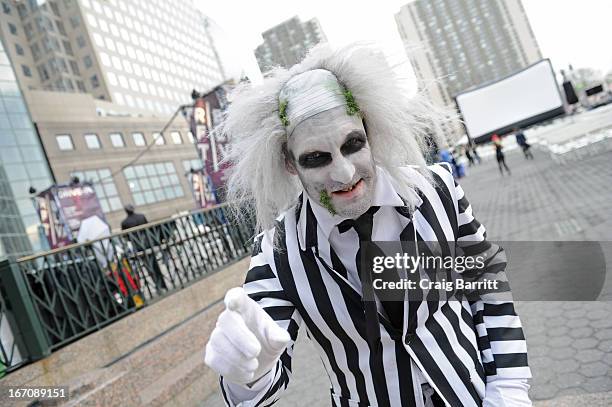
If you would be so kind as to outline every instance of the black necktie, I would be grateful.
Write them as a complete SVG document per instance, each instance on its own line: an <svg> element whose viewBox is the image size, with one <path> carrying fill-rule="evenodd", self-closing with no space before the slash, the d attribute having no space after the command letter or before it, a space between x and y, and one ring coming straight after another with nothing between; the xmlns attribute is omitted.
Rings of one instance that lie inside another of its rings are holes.
<svg viewBox="0 0 612 407"><path fill-rule="evenodd" d="M353 227L357 233L359 238L359 249L356 256L356 261L357 269L362 286L362 295L365 306L366 325L368 330L375 330L379 331L377 310L373 292L373 285L372 270L373 258L380 256L385 257L384 253L379 247L372 243L372 234L374 214L379 210L379 207L373 206L367 212L363 214L355 220L351 219L344 221L338 225L339 232L343 233ZM393 327L401 331L403 322L403 301L380 301ZM384 281L398 281L397 269L386 269L380 274L380 278ZM379 337L380 332L376 332L376 336ZM367 248L363 243L368 243ZM363 268L368 266L368 270ZM367 336L374 335L372 333ZM362 259L362 252L364 255Z"/></svg>

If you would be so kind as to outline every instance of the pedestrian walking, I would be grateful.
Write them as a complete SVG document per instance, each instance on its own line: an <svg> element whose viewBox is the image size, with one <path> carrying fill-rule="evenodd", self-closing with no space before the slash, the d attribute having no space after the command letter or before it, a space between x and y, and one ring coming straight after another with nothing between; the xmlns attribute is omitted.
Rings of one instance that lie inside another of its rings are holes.
<svg viewBox="0 0 612 407"><path fill-rule="evenodd" d="M475 162L476 160L478 164L481 164L482 161L480 156L479 155L477 150L477 146L474 144L475 145L470 145L470 148L473 155Z"/></svg>
<svg viewBox="0 0 612 407"><path fill-rule="evenodd" d="M471 167L475 165L475 161L470 150L470 149L469 145L466 145L465 148L465 155L468 160L468 166Z"/></svg>
<svg viewBox="0 0 612 407"><path fill-rule="evenodd" d="M526 159L534 159L534 157L530 149L531 145L527 142L526 137L523 132L523 131L517 128L515 128L515 136L517 144L520 146Z"/></svg>
<svg viewBox="0 0 612 407"><path fill-rule="evenodd" d="M154 251L155 244L151 242L143 231L135 231L128 236L135 251L142 251L144 254L144 262L147 268L149 269L157 291L158 292L167 290L167 286L164 277L157 260L155 250ZM127 204L124 208L127 215L125 219L121 223L121 229L124 230L147 224L148 221L144 214L135 212L135 207L131 204ZM146 253L149 249L151 253Z"/></svg>
<svg viewBox="0 0 612 407"><path fill-rule="evenodd" d="M509 176L511 172L505 161L505 156L503 152L502 140L498 135L494 134L492 138L494 147L495 148L496 158L500 172L503 177L503 169L505 169Z"/></svg>

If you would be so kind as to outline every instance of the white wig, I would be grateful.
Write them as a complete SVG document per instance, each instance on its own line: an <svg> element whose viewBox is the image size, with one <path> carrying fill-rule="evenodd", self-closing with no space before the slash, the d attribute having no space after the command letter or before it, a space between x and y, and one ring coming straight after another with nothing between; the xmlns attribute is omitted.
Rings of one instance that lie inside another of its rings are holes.
<svg viewBox="0 0 612 407"><path fill-rule="evenodd" d="M229 137L229 145L224 159L231 167L227 188L227 199L239 208L238 216L254 216L257 222L257 231L269 229L280 214L295 204L302 188L299 178L286 170L284 150L287 139L286 129L279 118L279 93L284 84L292 77L308 70L323 69L331 71L342 85L351 92L359 108L365 124L369 143L376 165L383 167L393 178L400 194L413 206L413 185L398 171L400 166L413 165L430 179L426 172L424 154L432 147L427 141L433 139L438 143L441 139L441 123L449 118L445 111L431 105L421 96L407 97L404 90L398 86L398 80L381 52L369 46L355 44L334 51L325 43L313 48L301 63L289 69L276 68L261 86L241 85L233 92L232 101L221 129Z"/></svg>

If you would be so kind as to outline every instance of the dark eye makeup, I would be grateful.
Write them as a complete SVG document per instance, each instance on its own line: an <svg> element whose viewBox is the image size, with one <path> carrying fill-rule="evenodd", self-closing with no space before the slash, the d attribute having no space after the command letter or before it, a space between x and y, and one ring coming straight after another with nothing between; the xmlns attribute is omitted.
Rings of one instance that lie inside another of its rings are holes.
<svg viewBox="0 0 612 407"><path fill-rule="evenodd" d="M330 163L332 158L330 153L322 152L314 152L301 155L299 159L299 163L302 167L307 168L315 168L324 166Z"/></svg>
<svg viewBox="0 0 612 407"><path fill-rule="evenodd" d="M332 162L332 154L328 152L315 151L315 152L306 153L301 155L298 160L300 166L304 168L313 168L322 167ZM340 150L343 155L347 155L355 153L362 149L366 143L366 135L359 131L352 131L347 136L345 141L340 148Z"/></svg>
<svg viewBox="0 0 612 407"><path fill-rule="evenodd" d="M356 152L360 150L364 147L365 143L365 137L362 133L358 132L353 132L349 134L348 139L341 147L341 151L343 155L348 155Z"/></svg>

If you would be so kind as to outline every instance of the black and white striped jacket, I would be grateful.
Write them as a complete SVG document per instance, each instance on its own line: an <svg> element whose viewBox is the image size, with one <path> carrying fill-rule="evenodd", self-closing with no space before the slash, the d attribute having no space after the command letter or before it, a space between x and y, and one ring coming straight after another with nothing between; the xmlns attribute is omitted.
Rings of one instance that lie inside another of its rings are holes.
<svg viewBox="0 0 612 407"><path fill-rule="evenodd" d="M420 406L414 397L410 358L418 366L429 383L449 406L480 406L484 397L486 382L498 379L525 379L531 377L522 327L511 301L422 301L405 316L403 333L398 335L381 315L381 342L372 358L366 336L364 311L361 295L342 278L342 265L327 239L318 232L317 223L308 199L301 199L297 206L280 217L274 229L261 234L256 238L250 266L244 286L247 293L264 308L279 325L288 330L294 342L300 328L304 329L317 348L331 382L332 404L338 406ZM430 183L414 169L407 167L401 170L418 185L419 204L413 214L404 207L395 208L407 224L397 240L413 239L415 230L419 240L478 247L487 244L485 228L472 216L472 209L463 192L446 167L435 165L430 167L436 186ZM292 342L274 369L272 382L246 405L267 406L276 402L291 378ZM501 248L490 263L497 274L504 274L505 258ZM221 377L222 392L228 405L234 405L228 395L229 389ZM272 245L275 234L279 234L277 247Z"/></svg>

